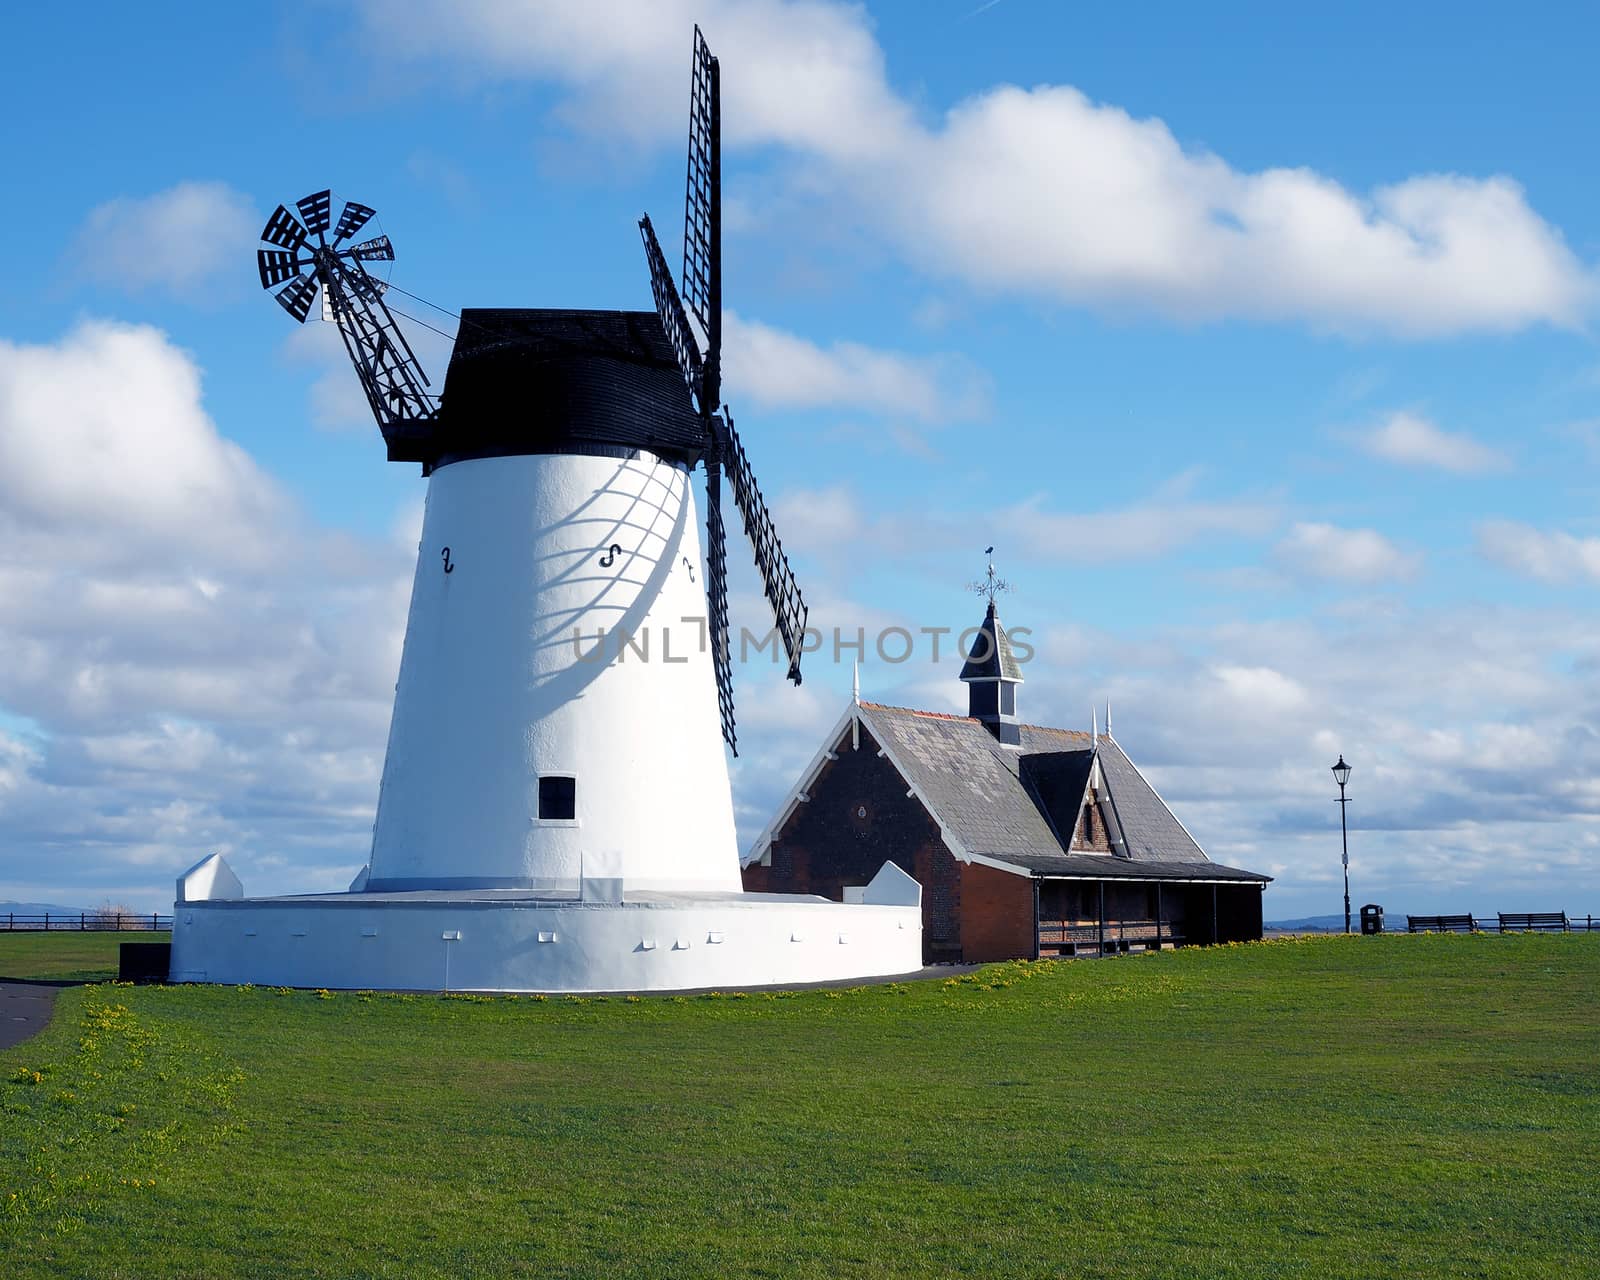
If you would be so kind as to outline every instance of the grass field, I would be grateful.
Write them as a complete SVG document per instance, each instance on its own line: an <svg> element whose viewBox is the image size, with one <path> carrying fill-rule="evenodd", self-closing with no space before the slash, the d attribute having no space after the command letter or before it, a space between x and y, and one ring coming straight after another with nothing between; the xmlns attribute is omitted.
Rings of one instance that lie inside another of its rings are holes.
<svg viewBox="0 0 1600 1280"><path fill-rule="evenodd" d="M130 932L93 932L64 931L47 934L24 932L0 932L0 980L11 978L65 980L93 982L114 980L117 974L120 943L126 941L168 942L171 933L150 931Z"/></svg>
<svg viewBox="0 0 1600 1280"><path fill-rule="evenodd" d="M0 1241L6 1276L606 1276L1358 1277L1595 1275L1600 1239L1595 1149L1600 1119L1600 936L1314 938L1092 962L1001 965L959 979L781 996L567 999L382 996L246 989L86 987L65 992L50 1029L0 1058ZM51 939L32 939L36 971L57 963Z"/></svg>

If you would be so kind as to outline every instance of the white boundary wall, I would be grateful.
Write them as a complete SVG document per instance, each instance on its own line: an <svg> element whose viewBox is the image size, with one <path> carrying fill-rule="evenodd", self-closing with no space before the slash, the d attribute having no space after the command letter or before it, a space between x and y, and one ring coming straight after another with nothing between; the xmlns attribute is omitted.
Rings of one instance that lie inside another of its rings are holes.
<svg viewBox="0 0 1600 1280"><path fill-rule="evenodd" d="M752 987L909 974L922 967L920 906L838 904L822 899L780 895L657 896L656 901L618 904L419 899L398 902L381 895L354 894L282 899L238 899L176 904L171 981L325 988L526 992L647 991Z"/></svg>

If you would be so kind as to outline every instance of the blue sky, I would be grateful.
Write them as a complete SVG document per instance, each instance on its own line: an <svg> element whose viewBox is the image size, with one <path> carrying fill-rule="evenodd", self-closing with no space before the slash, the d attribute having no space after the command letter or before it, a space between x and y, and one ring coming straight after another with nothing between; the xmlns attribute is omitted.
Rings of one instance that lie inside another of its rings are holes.
<svg viewBox="0 0 1600 1280"><path fill-rule="evenodd" d="M1118 736L1214 857L1276 874L1269 917L1338 907L1337 812L1327 767L1341 750L1353 764L1352 892L1397 910L1598 909L1594 595L1600 572L1593 477L1600 441L1594 178L1573 143L1595 111L1593 15L1577 6L1292 9L1265 5L1094 10L1016 0L850 5L769 0L598 4L322 0L251 9L197 5L13 14L5 151L12 196L0 213L11 252L0 297L0 897L157 905L189 862L223 848L255 892L340 886L364 860L423 490L413 467L390 465L327 327L296 329L256 286L252 250L269 209L323 186L375 206L399 251L392 282L447 309L484 305L649 307L635 220L646 209L674 242L680 221L690 30L697 19L724 65L729 397L820 627L967 626L980 608L964 591L990 542L1015 589L1002 614L1037 637L1021 708L1030 720L1078 726L1109 699ZM796 691L765 669L741 670L736 802L745 838L758 831L848 697L850 668L818 653ZM954 668L919 660L863 667L866 696L949 711L960 704ZM752 577L735 579L737 621L761 623ZM441 378L449 342L422 331L418 351Z"/></svg>

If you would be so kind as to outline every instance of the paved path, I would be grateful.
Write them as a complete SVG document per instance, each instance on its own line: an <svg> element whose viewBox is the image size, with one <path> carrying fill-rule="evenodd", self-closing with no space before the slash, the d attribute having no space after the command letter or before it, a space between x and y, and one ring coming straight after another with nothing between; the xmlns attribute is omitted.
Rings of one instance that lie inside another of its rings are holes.
<svg viewBox="0 0 1600 1280"><path fill-rule="evenodd" d="M0 1049L10 1048L23 1042L42 1030L49 1023L55 1001L62 987L73 983L0 981Z"/></svg>

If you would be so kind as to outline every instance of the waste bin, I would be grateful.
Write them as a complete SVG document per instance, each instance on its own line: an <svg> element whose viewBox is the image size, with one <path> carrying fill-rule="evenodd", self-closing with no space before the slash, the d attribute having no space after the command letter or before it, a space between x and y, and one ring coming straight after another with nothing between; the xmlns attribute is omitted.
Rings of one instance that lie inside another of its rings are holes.
<svg viewBox="0 0 1600 1280"><path fill-rule="evenodd" d="M1384 930L1384 912L1382 906L1377 904L1366 904L1361 907L1360 912L1361 931L1363 935L1372 935L1381 934Z"/></svg>

